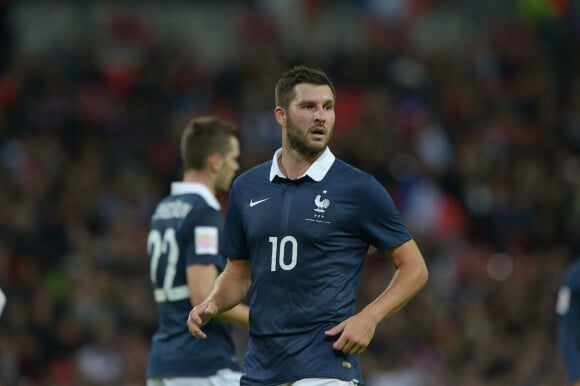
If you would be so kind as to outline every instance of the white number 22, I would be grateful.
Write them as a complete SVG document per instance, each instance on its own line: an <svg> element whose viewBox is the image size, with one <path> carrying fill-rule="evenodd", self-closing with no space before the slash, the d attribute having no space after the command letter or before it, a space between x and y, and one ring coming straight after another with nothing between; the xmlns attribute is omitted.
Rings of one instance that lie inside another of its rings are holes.
<svg viewBox="0 0 580 386"><path fill-rule="evenodd" d="M162 287L165 289L172 289L176 271L176 267L179 256L179 247L176 240L176 234L174 228L167 228L162 236L158 230L153 230L149 233L147 243L148 247L148 251L151 257L150 273L152 282L155 286L159 260L161 256L166 255L167 257L167 265L165 271L163 283Z"/></svg>
<svg viewBox="0 0 580 386"><path fill-rule="evenodd" d="M271 266L271 271L273 272L277 270L277 266L286 271L294 269L297 263L298 249L298 243L296 239L292 236L284 236L280 241L278 245L278 237L269 237L269 240L272 245ZM286 244L290 242L291 252L291 256L287 264L285 257Z"/></svg>

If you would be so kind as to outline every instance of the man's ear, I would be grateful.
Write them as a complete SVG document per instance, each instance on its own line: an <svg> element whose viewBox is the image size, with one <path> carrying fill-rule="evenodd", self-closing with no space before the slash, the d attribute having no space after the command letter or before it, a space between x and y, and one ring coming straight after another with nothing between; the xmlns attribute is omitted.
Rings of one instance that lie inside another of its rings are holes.
<svg viewBox="0 0 580 386"><path fill-rule="evenodd" d="M216 152L209 156L207 162L209 168L212 172L216 172L221 168L223 163L223 159L222 155L218 152Z"/></svg>
<svg viewBox="0 0 580 386"><path fill-rule="evenodd" d="M285 127L286 125L286 110L279 106L276 106L274 112L275 117L278 124L281 126Z"/></svg>

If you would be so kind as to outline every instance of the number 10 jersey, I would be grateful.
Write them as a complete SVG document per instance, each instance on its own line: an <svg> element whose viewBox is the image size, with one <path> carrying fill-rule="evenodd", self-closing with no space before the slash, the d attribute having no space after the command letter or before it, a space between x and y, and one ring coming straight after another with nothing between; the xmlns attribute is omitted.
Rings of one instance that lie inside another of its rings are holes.
<svg viewBox="0 0 580 386"><path fill-rule="evenodd" d="M230 194L221 246L222 253L230 259L249 259L251 263L252 285L250 291L250 338L245 358L242 385L265 385L286 383L305 378L322 377L361 381L358 356L339 353L332 349L333 339L324 336L324 332L355 313L355 294L364 260L370 244L384 252L411 239L389 194L373 177L337 159L327 148L302 177L290 181L280 171L277 164L279 149L272 160L257 166L241 175L235 180Z"/></svg>

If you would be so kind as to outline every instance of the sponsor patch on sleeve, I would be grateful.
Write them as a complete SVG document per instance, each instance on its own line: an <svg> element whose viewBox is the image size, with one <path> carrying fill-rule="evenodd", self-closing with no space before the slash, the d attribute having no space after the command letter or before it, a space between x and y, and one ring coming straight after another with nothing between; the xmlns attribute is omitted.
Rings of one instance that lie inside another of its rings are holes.
<svg viewBox="0 0 580 386"><path fill-rule="evenodd" d="M199 226L194 228L195 236L195 250L196 254L218 254L218 227L203 226Z"/></svg>

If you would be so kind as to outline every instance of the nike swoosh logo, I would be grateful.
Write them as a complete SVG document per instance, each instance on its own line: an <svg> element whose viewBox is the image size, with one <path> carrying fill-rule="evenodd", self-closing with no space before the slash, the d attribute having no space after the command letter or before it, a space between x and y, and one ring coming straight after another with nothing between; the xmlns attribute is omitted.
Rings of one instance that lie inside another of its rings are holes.
<svg viewBox="0 0 580 386"><path fill-rule="evenodd" d="M266 198L261 200L255 201L254 202L252 198L250 202L249 205L251 207L252 207L268 200L270 199L268 198Z"/></svg>

